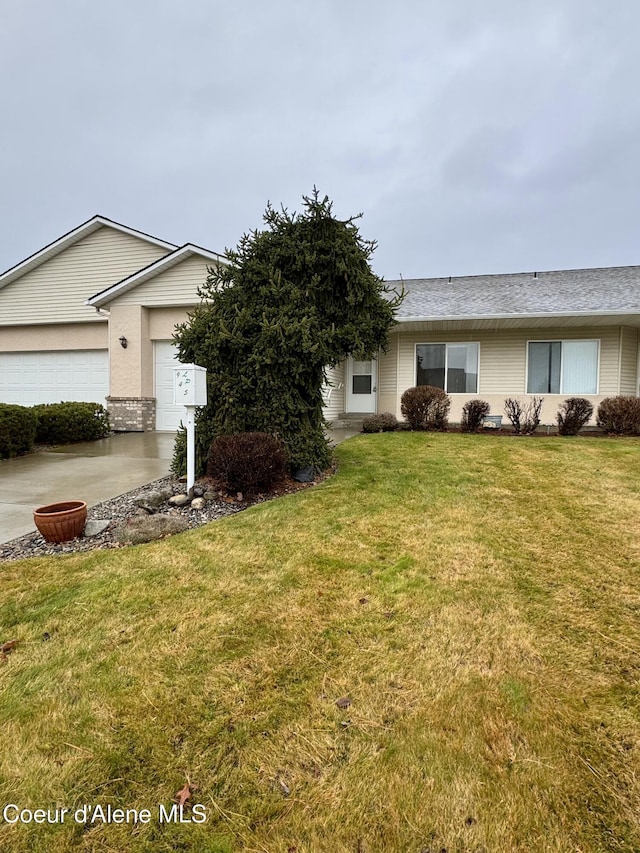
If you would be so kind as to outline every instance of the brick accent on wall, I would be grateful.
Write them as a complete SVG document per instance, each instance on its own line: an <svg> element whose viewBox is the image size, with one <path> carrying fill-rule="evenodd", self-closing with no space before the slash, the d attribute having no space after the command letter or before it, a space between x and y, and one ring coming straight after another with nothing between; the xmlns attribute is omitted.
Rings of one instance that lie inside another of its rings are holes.
<svg viewBox="0 0 640 853"><path fill-rule="evenodd" d="M156 399L152 397L110 397L106 398L110 421L111 429L115 431L134 431L143 432L155 430Z"/></svg>

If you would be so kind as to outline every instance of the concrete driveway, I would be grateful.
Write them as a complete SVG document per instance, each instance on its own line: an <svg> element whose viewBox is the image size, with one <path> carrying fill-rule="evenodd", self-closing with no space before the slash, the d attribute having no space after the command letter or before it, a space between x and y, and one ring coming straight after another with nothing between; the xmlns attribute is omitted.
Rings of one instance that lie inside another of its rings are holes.
<svg viewBox="0 0 640 853"><path fill-rule="evenodd" d="M5 542L35 530L33 522L33 510L42 505L68 500L84 500L90 506L129 491L168 474L174 439L173 433L120 433L97 441L70 445L14 459L0 461L0 542Z"/></svg>

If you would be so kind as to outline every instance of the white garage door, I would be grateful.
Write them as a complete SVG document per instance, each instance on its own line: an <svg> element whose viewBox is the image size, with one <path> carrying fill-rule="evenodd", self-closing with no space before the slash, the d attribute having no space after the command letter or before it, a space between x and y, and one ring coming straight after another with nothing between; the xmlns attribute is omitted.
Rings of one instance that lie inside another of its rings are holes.
<svg viewBox="0 0 640 853"><path fill-rule="evenodd" d="M108 354L106 350L79 350L75 351L64 351L0 353L0 401L27 406L43 403L52 403L66 401L78 401L104 403L109 390Z"/></svg>
<svg viewBox="0 0 640 853"><path fill-rule="evenodd" d="M156 429L162 431L177 431L181 421L186 424L186 409L182 406L178 406L173 403L174 374L173 369L180 363L177 358L177 350L171 341L155 341L155 363L154 380L156 403Z"/></svg>

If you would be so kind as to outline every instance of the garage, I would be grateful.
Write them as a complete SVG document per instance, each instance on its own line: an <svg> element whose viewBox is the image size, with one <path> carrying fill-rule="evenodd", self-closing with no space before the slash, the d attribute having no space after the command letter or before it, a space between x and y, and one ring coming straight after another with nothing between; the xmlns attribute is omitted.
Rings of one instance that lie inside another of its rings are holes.
<svg viewBox="0 0 640 853"><path fill-rule="evenodd" d="M71 401L94 402L104 404L109 391L108 350L75 350L73 351L11 352L0 353L0 402L29 406L44 403Z"/></svg>
<svg viewBox="0 0 640 853"><path fill-rule="evenodd" d="M181 422L185 423L186 409L182 406L175 405L173 401L173 385L174 367L178 365L177 350L171 341L156 341L154 357L154 383L156 403L156 429L160 431L167 431L176 432Z"/></svg>

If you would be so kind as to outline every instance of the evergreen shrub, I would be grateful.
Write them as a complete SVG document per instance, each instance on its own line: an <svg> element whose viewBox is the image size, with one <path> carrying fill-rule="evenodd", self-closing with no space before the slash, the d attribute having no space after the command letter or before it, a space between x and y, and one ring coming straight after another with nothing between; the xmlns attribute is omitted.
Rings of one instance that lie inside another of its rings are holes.
<svg viewBox="0 0 640 853"><path fill-rule="evenodd" d="M206 472L208 456L214 433L210 423L202 413L204 409L197 409L195 417L195 470L196 476L203 476ZM175 438L170 472L177 477L184 476L187 471L187 435L186 428L181 422Z"/></svg>
<svg viewBox="0 0 640 853"><path fill-rule="evenodd" d="M607 398L600 403L597 412L597 425L607 433L629 435L640 435L640 398L629 396L616 396Z"/></svg>
<svg viewBox="0 0 640 853"><path fill-rule="evenodd" d="M462 410L461 431L466 432L475 433L479 431L483 425L484 419L490 412L490 406L488 402L480 399L473 399L465 403Z"/></svg>
<svg viewBox="0 0 640 853"><path fill-rule="evenodd" d="M363 419L363 432L368 433L375 433L391 431L395 431L399 425L396 418L392 413L381 413L367 416Z"/></svg>
<svg viewBox="0 0 640 853"><path fill-rule="evenodd" d="M591 417L593 413L593 405L585 398L573 397L565 400L560 406L556 416L558 427L558 431L560 435L577 435L580 430L584 427Z"/></svg>
<svg viewBox="0 0 640 853"><path fill-rule="evenodd" d="M241 238L235 250L226 250L224 262L213 266L199 292L201 300L184 323L178 325L174 337L181 361L207 367L208 399L195 424L210 438L254 431L278 435L284 444L292 472L309 467L319 471L329 466L333 452L324 435L323 394L328 368L344 361L350 355L359 360L371 358L381 349L386 352L402 293L395 293L372 270L370 262L376 243L360 236L355 217L340 219L333 215L331 201L314 190L299 215L267 206L264 229L251 231Z"/></svg>
<svg viewBox="0 0 640 853"><path fill-rule="evenodd" d="M95 440L106 437L110 431L108 412L101 404L86 402L62 402L53 404L42 404L32 407L37 419L36 442L42 444L62 444Z"/></svg>
<svg viewBox="0 0 640 853"><path fill-rule="evenodd" d="M287 454L281 441L273 436L263 432L246 432L235 434L218 436L213 441L210 448L207 465L207 473L219 487L230 493L238 493L249 494L269 491L282 482L287 476Z"/></svg>
<svg viewBox="0 0 640 853"><path fill-rule="evenodd" d="M403 394L401 400L401 410L409 425L412 430L438 430L443 431L447 429L448 422L447 418L451 403L449 397L443 389L427 385L408 388Z"/></svg>
<svg viewBox="0 0 640 853"><path fill-rule="evenodd" d="M22 453L27 453L33 449L36 433L36 426L37 420L33 408L16 405L0 403L0 458L10 458Z"/></svg>

